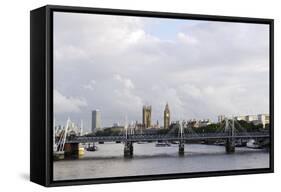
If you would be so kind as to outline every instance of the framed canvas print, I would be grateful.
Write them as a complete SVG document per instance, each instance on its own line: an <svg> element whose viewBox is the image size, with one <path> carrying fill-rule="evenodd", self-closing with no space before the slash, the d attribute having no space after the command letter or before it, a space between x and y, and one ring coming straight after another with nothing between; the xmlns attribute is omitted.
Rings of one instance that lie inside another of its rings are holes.
<svg viewBox="0 0 281 192"><path fill-rule="evenodd" d="M31 11L31 104L30 177L31 181L46 186L52 186L182 178L273 172L273 19L218 16L108 9L58 6L49 5Z"/></svg>

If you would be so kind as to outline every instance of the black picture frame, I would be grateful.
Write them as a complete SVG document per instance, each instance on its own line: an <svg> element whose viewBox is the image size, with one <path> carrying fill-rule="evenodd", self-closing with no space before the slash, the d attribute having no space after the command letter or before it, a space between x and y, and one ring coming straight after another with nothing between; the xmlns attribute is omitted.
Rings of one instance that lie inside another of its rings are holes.
<svg viewBox="0 0 281 192"><path fill-rule="evenodd" d="M179 13L157 12L128 10L81 7L46 5L46 6L30 11L30 77L31 88L30 93L30 179L31 181L44 186L54 186L75 185L88 184L109 183L154 180L202 177L234 175L266 173L274 173L274 20L272 19L220 16L214 15L203 15ZM173 174L121 177L109 178L72 180L54 181L52 177L53 171L52 138L53 130L51 129L53 122L53 11L62 12L103 14L114 15L136 16L145 17L170 18L201 20L250 23L267 24L270 26L270 113L270 137L271 141L270 156L270 167L261 169L234 170L230 171L221 171Z"/></svg>

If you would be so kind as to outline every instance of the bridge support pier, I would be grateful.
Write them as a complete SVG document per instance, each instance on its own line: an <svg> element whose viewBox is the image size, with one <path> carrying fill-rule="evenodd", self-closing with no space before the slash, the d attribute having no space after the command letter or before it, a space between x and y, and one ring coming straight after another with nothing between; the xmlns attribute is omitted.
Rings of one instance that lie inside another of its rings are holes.
<svg viewBox="0 0 281 192"><path fill-rule="evenodd" d="M235 151L235 145L234 140L230 139L227 139L225 145L225 147L226 153L231 154L229 153L234 153Z"/></svg>
<svg viewBox="0 0 281 192"><path fill-rule="evenodd" d="M179 143L179 155L184 155L184 143L185 142L181 141Z"/></svg>
<svg viewBox="0 0 281 192"><path fill-rule="evenodd" d="M133 157L133 142L125 142L124 151L124 157Z"/></svg>
<svg viewBox="0 0 281 192"><path fill-rule="evenodd" d="M68 159L78 159L79 157L79 143L66 143L64 147L65 154L65 158Z"/></svg>

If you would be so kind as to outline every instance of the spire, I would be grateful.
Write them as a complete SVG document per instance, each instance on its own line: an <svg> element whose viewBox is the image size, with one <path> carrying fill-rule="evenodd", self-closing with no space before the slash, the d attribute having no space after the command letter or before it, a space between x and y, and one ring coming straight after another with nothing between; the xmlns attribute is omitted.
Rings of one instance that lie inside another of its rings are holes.
<svg viewBox="0 0 281 192"><path fill-rule="evenodd" d="M170 124L170 112L168 102L167 102L165 106L164 113L164 128L169 128Z"/></svg>
<svg viewBox="0 0 281 192"><path fill-rule="evenodd" d="M169 108L168 101L165 106L165 110L169 110Z"/></svg>

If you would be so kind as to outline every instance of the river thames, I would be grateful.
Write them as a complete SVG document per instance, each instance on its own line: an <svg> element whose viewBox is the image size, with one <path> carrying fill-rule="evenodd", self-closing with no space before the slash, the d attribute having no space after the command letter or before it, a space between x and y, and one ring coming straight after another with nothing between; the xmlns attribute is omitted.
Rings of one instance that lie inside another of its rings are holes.
<svg viewBox="0 0 281 192"><path fill-rule="evenodd" d="M233 170L242 169L269 168L270 156L266 150L260 149L252 149L244 147L236 147L236 152L232 154L225 154L225 146L221 146L198 144L186 144L184 156L178 156L178 145L174 144L169 147L156 147L154 143L146 143L142 144L134 143L134 157L129 159L123 157L124 144L120 143L106 143L97 145L99 150L94 152L85 151L85 154L83 158L76 160L67 160L55 161L54 164L53 176L54 180L65 180L78 179L101 178L126 176L149 175L180 173L202 172L211 171Z"/></svg>

